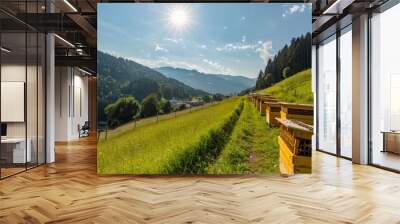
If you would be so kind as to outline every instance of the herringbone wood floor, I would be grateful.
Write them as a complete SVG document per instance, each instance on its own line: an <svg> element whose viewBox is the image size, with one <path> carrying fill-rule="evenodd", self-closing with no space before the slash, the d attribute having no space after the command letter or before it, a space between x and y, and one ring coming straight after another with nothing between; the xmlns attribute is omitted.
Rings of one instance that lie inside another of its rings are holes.
<svg viewBox="0 0 400 224"><path fill-rule="evenodd" d="M10 178L0 181L0 223L173 223L381 223L400 223L400 175L367 166L352 165L351 162L318 152L313 155L313 175L298 175L288 178L275 176L185 177L145 177L123 176L97 176L96 171L96 146L93 138L78 142L57 145L57 163L40 167Z"/></svg>

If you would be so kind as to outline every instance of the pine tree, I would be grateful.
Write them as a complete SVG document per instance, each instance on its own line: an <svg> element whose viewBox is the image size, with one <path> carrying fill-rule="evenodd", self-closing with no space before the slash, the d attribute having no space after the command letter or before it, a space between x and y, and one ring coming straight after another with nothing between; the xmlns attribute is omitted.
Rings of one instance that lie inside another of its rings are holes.
<svg viewBox="0 0 400 224"><path fill-rule="evenodd" d="M266 88L272 85L301 71L311 67L311 43L312 41L311 32L296 38L291 39L290 45L285 45L274 57L269 59L265 68L264 71L260 71L257 80L255 90Z"/></svg>

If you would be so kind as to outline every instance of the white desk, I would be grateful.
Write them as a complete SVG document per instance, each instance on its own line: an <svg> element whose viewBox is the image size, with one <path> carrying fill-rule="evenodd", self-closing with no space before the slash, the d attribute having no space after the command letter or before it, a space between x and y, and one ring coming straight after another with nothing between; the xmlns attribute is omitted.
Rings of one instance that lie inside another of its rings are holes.
<svg viewBox="0 0 400 224"><path fill-rule="evenodd" d="M25 151L25 138L2 138L1 141L2 147L7 146L5 147L13 146L12 151L13 151L12 156L12 163L22 163L31 162L31 148L32 142L30 138L27 138L27 146Z"/></svg>

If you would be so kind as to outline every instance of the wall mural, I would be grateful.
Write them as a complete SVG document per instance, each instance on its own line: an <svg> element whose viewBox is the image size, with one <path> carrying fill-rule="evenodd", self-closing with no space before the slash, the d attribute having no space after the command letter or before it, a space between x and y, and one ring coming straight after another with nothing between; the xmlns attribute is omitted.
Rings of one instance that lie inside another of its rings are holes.
<svg viewBox="0 0 400 224"><path fill-rule="evenodd" d="M311 91L311 4L127 4L100 3L98 7L98 90L98 173L105 174L232 174L311 173L311 141L313 117L313 95ZM295 156L302 164L294 164Z"/></svg>

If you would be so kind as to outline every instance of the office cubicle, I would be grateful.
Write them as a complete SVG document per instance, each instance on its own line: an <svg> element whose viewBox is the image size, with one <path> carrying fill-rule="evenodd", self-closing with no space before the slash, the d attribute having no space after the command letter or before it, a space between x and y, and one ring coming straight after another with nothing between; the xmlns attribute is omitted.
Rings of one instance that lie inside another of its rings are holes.
<svg viewBox="0 0 400 224"><path fill-rule="evenodd" d="M36 13L42 10L43 2L39 1L29 2L18 2L18 4L14 5L6 1L1 3L2 9L13 8L15 13L8 13L4 10L0 11L0 44L1 48L0 65L0 88L1 92L0 103L1 140L0 149L0 179L4 178L37 166L45 162L45 46L45 35L37 30L29 26L19 19L26 13Z"/></svg>

